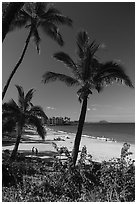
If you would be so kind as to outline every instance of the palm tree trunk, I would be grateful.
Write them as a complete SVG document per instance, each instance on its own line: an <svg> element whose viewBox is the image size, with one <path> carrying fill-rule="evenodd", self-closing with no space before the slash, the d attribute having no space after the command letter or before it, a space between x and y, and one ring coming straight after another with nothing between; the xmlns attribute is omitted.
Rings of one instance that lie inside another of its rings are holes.
<svg viewBox="0 0 137 204"><path fill-rule="evenodd" d="M17 137L15 145L13 150L11 154L10 160L14 161L15 160L18 149L18 148L20 141L22 133L22 127L21 123L18 123L17 130Z"/></svg>
<svg viewBox="0 0 137 204"><path fill-rule="evenodd" d="M3 42L5 38L7 33L8 33L10 25L11 25L11 23L15 17L15 16L22 7L24 4L24 2L13 2L9 3L9 4L6 9L6 11L4 11L2 23L2 42Z"/></svg>
<svg viewBox="0 0 137 204"><path fill-rule="evenodd" d="M81 138L82 133L85 119L87 107L87 96L86 96L83 101L81 112L79 120L78 128L76 136L74 143L73 151L72 152L72 156L73 164L75 165L77 160L79 149Z"/></svg>
<svg viewBox="0 0 137 204"><path fill-rule="evenodd" d="M4 98L10 83L15 73L22 62L23 59L27 49L30 39L32 31L31 29L30 32L27 38L23 51L21 56L15 67L11 73L3 90L2 95L2 101Z"/></svg>

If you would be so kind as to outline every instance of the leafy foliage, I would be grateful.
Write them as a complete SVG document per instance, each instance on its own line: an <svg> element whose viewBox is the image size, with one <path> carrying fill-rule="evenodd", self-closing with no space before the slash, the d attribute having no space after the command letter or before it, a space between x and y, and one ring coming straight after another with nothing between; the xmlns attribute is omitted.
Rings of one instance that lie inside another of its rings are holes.
<svg viewBox="0 0 137 204"><path fill-rule="evenodd" d="M14 152L16 156L16 152L18 148L18 147L22 134L22 128L26 125L24 124L29 124L34 125L37 129L37 131L40 136L43 140L45 139L46 131L44 127L43 120L45 121L48 118L41 107L39 106L34 106L31 102L33 96L34 90L32 89L29 90L25 96L24 94L23 87L16 85L16 87L18 91L18 104L12 99L7 103L3 104L3 112L2 116L3 120L2 124L3 128L3 133L8 131L12 131L15 128L17 128L17 137L15 145L15 151L13 148L12 156ZM19 128L21 130L20 133L18 132ZM12 157L15 158L15 156Z"/></svg>
<svg viewBox="0 0 137 204"><path fill-rule="evenodd" d="M63 25L72 26L72 21L69 17L65 16L59 11L51 6L50 5L49 3L43 2L36 2L30 3L32 2L26 2L23 7L18 13L15 18L12 22L11 27L10 25L10 30L14 30L15 28L19 28L24 27L31 30L31 36L35 42L36 48L39 54L40 49L39 46L41 40L38 29L40 26L43 30L43 31L53 39L61 46L65 43L64 42L61 35L59 31L58 25Z"/></svg>
<svg viewBox="0 0 137 204"><path fill-rule="evenodd" d="M100 185L99 190L100 188L100 194L99 196L102 201L102 199L105 201L112 202L130 202L135 200L135 170L134 161L128 158L124 159L122 158L118 158L120 159L113 159L108 162L103 162L102 165L101 170Z"/></svg>
<svg viewBox="0 0 137 204"><path fill-rule="evenodd" d="M3 130L7 131L6 130L7 124L9 124L9 120L15 127L16 125L16 123L20 121L23 126L24 126L26 122L27 124L30 123L36 126L39 134L44 138L45 132L42 122L39 118L40 117L46 119L47 119L47 117L43 110L40 106L33 106L31 102L33 96L34 90L35 89L31 89L26 93L28 94L24 95L23 87L16 85L16 87L18 91L18 106L17 104L13 99L8 102L3 104Z"/></svg>
<svg viewBox="0 0 137 204"><path fill-rule="evenodd" d="M7 163L8 159L9 152L5 152L3 155L3 201L17 202L53 202L61 202L65 201L72 202L124 202L133 202L135 199L135 168L134 161L126 157L122 157L118 159L113 159L107 162L106 161L99 163L92 161L92 156L87 154L87 150L85 146L82 149L78 162L77 166L74 166L72 160L70 153L66 147L58 148L54 142L53 145L58 152L58 156L54 158L53 162L48 163L43 160L38 158L34 159L30 158L25 158L22 154L18 154L15 162L11 163ZM63 161L62 159L63 154L67 158ZM9 181L9 183L5 183L5 181Z"/></svg>
<svg viewBox="0 0 137 204"><path fill-rule="evenodd" d="M64 82L69 86L76 85L78 84L77 80L72 78L72 77L57 73L51 72L49 72L44 75L43 76L43 82L46 83L50 81L56 81L57 79Z"/></svg>
<svg viewBox="0 0 137 204"><path fill-rule="evenodd" d="M76 85L81 87L78 91L79 101L82 101L85 96L87 96L92 93L93 90L97 90L99 92L107 85L111 84L115 82L121 83L133 88L132 82L131 82L129 78L126 74L123 67L119 64L116 63L112 61L104 63L99 62L96 56L97 51L99 50L99 46L95 41L95 40L90 43L89 38L89 37L86 31L82 31L78 33L77 38L77 50L78 58L77 62L74 62L72 58L67 54L63 52L59 52L54 54L54 58L64 63L72 72L72 76L67 76L63 74L56 73L50 72L46 72L43 76L43 82L46 83L52 81L59 80L64 82L69 86ZM72 83L73 80L76 83Z"/></svg>

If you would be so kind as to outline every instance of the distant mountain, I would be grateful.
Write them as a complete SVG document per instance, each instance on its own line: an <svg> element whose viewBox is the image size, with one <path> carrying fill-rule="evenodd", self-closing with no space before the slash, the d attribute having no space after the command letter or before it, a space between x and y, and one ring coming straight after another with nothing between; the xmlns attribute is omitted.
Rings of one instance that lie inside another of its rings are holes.
<svg viewBox="0 0 137 204"><path fill-rule="evenodd" d="M101 120L101 121L98 122L100 123L109 123L109 122L105 120Z"/></svg>

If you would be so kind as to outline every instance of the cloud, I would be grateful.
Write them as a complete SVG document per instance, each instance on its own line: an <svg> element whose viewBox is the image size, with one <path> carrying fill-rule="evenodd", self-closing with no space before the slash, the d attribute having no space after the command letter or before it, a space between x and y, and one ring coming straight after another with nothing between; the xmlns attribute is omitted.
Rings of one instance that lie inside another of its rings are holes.
<svg viewBox="0 0 137 204"><path fill-rule="evenodd" d="M107 108L112 107L112 105L106 105L108 104L104 105L96 104L91 104L91 107L98 109L96 108L100 108L104 107L102 108L106 107Z"/></svg>
<svg viewBox="0 0 137 204"><path fill-rule="evenodd" d="M96 108L92 108L93 111L98 110Z"/></svg>
<svg viewBox="0 0 137 204"><path fill-rule="evenodd" d="M87 111L89 111L93 110L93 111L97 110L96 107L90 108L88 106Z"/></svg>
<svg viewBox="0 0 137 204"><path fill-rule="evenodd" d="M53 107L47 106L46 109L51 110L55 110L55 108Z"/></svg>
<svg viewBox="0 0 137 204"><path fill-rule="evenodd" d="M124 65L124 62L120 59L116 58L118 59L114 59L114 61L120 64Z"/></svg>
<svg viewBox="0 0 137 204"><path fill-rule="evenodd" d="M116 106L107 104L102 105L98 104L93 104L91 105L90 106L92 110L103 109L101 108L105 109L103 108L108 109L112 108L111 109L113 108L114 111L114 109L118 111L119 110L123 110L124 108L120 106Z"/></svg>
<svg viewBox="0 0 137 204"><path fill-rule="evenodd" d="M106 47L107 47L105 43L102 43L102 45L101 43L99 47L102 49L106 49Z"/></svg>

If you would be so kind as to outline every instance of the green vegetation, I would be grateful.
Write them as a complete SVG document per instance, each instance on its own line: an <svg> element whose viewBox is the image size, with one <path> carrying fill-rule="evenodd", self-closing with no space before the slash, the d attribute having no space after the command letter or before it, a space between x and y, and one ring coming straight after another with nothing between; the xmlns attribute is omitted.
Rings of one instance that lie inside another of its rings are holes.
<svg viewBox="0 0 137 204"><path fill-rule="evenodd" d="M66 202L64 201L73 202L113 202L117 201L121 202L123 201L130 202L135 200L135 169L134 162L127 158L113 159L108 162L97 163L92 161L88 154L84 146L81 152L80 157L76 166L74 166L72 158L66 147L59 148L54 144L55 147L58 151L58 155L66 154L67 160L63 161L56 157L52 162L47 162L40 159L26 158L22 155L18 154L17 158L12 164L8 162L9 152L4 151L3 156L3 202L52 202L50 201L59 202Z"/></svg>
<svg viewBox="0 0 137 204"><path fill-rule="evenodd" d="M54 57L58 60L64 63L72 72L72 77L63 74L51 72L46 72L43 76L43 82L46 83L52 81L59 80L64 82L68 86L80 86L80 88L77 92L79 98L80 104L82 101L82 106L80 115L79 120L78 128L75 139L72 154L73 162L75 166L76 163L81 139L87 108L87 101L90 94L93 94L94 89L100 93L106 85L109 85L113 83L111 82L119 82L133 88L133 87L132 83L127 75L126 75L124 70L122 66L112 61L104 63L99 62L96 53L98 50L100 46L94 41L90 43L88 34L84 31L82 31L78 33L77 38L77 47L78 61L75 63L67 53L61 52L54 54Z"/></svg>
<svg viewBox="0 0 137 204"><path fill-rule="evenodd" d="M31 124L35 126L36 126L37 130L38 133L43 140L44 140L46 132L45 133L45 128L43 127L43 123L41 119L42 117L43 119L47 118L43 110L40 106L34 106L31 102L33 96L34 90L35 89L31 89L26 93L28 94L24 95L23 87L16 85L16 87L18 91L18 105L13 99L8 102L9 103L4 103L3 106L3 112L2 116L3 120L2 128L3 132L6 132L8 129L8 132L12 132L15 127L16 127L16 141L15 146L13 150L11 155L11 159L14 160L16 156L18 149L19 144L21 139L22 133L23 128L25 124Z"/></svg>

